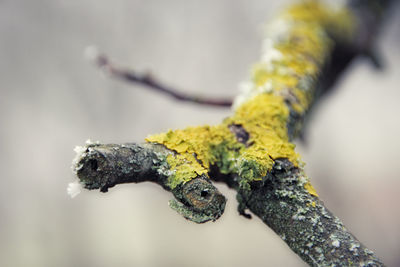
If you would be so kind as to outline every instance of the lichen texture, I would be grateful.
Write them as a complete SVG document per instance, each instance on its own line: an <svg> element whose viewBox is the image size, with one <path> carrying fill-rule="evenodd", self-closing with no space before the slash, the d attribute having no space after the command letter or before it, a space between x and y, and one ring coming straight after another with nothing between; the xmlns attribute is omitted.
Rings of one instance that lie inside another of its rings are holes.
<svg viewBox="0 0 400 267"><path fill-rule="evenodd" d="M250 78L240 85L241 92L234 101L232 115L216 125L190 127L147 136L145 144L106 145L89 143L79 149L79 156L74 164L74 168L84 188L91 189L99 188L104 192L118 183L150 181L156 182L175 196L170 202L171 207L187 219L199 223L218 219L224 211L226 199L211 182L223 181L238 192L239 214L250 217L246 209L259 217L279 235L304 261L313 266L383 266L373 252L361 244L343 225L340 220L326 209L303 169L303 164L292 140L302 134L306 118L316 100L323 95L356 56L370 54L370 49L384 10L389 1L372 0L364 1L349 1L348 5L341 8L333 8L314 0L307 0L291 6L267 26L262 49L261 60L252 66Z"/></svg>
<svg viewBox="0 0 400 267"><path fill-rule="evenodd" d="M290 8L276 19L277 26L265 36L262 60L254 65L250 80L244 83L245 90L235 100L235 113L217 126L189 127L183 130L177 130L147 137L146 142L161 144L176 153L167 157L172 174L168 183L171 189L201 175L208 176L211 166L217 165L223 174L237 174L240 178L240 185L244 188L250 189L250 184L255 181L264 181L267 174L272 168L276 159L286 158L296 167L302 166L299 156L295 151L295 145L290 141L300 133L304 117L311 105L317 90L317 82L323 68L329 59L333 46L332 33L338 39L345 41L349 39L354 27L353 18L348 10L333 11L316 1L308 1ZM240 141L231 130L232 126L241 128L248 138ZM307 182L306 187L313 195L317 195L311 184Z"/></svg>

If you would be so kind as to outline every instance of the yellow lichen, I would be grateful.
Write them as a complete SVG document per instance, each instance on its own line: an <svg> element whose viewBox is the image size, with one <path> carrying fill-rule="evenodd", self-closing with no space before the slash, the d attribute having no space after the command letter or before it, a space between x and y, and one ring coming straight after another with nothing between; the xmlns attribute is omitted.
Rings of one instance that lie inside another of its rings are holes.
<svg viewBox="0 0 400 267"><path fill-rule="evenodd" d="M273 90L276 94L283 90L290 91L290 94L296 98L291 107L300 114L308 110L312 100L314 91L300 88L300 80L304 75L316 80L332 48L333 44L330 37L332 36L336 39L347 40L351 35L354 30L355 23L353 17L347 9L343 9L335 10L322 4L318 1L308 0L292 6L284 13L280 16L289 26L289 30L285 31L285 36L277 38L278 40L273 43L272 49L276 49L282 56L279 60L274 60L267 63L257 63L253 69L252 81L255 86L255 90L262 88L267 82L272 84Z"/></svg>
<svg viewBox="0 0 400 267"><path fill-rule="evenodd" d="M185 129L172 131L147 137L145 141L161 144L176 152L176 155L169 155L167 159L170 169L175 171L174 175L170 178L169 183L172 188L182 182L186 182L193 178L208 172L210 165L215 164L222 157L221 153L236 153L235 157L227 158L225 164L230 166L219 166L227 171L236 172L250 182L262 179L272 167L276 158L288 158L296 166L300 165L299 155L294 151L295 145L289 142L286 128L289 112L282 96L278 96L271 94L260 94L240 107L232 117L226 119L222 124L215 126L209 126L189 127ZM236 138L229 130L229 125L240 125L249 135L248 146L237 142ZM215 149L222 145L225 149L221 150Z"/></svg>
<svg viewBox="0 0 400 267"><path fill-rule="evenodd" d="M308 191L309 194L313 196L318 197L318 195L315 189L310 182L306 182L308 183L304 184L304 188Z"/></svg>
<svg viewBox="0 0 400 267"><path fill-rule="evenodd" d="M146 141L165 145L168 148L177 152L178 153L191 155L187 157L193 157L193 154L196 154L196 159L200 161L207 169L209 165L210 157L208 152L211 141L216 144L220 143L225 139L229 137L230 133L228 129L220 126L207 126L189 127L183 130L171 130L166 133L156 135L152 135L146 138Z"/></svg>
<svg viewBox="0 0 400 267"><path fill-rule="evenodd" d="M173 188L177 186L178 184L187 182L196 177L208 173L207 169L203 167L200 163L198 163L193 155L183 154L179 154L175 155L168 155L167 161L170 166L171 170L175 171L168 179L169 185Z"/></svg>
<svg viewBox="0 0 400 267"><path fill-rule="evenodd" d="M343 35L339 38L346 39L351 33L354 25L351 15L345 10L333 11L328 7L323 6L317 1L309 0L293 6L279 18L285 20L289 26L279 38L270 39L274 53L269 59L256 64L253 68L250 82L252 92L247 92L248 96L236 109L234 115L224 120L221 124L214 126L189 127L183 130L176 130L165 133L147 137L145 141L160 144L177 153L168 156L167 161L173 174L168 180L171 188L200 175L207 175L211 165L217 165L222 173L237 173L243 180L241 184L248 187L248 182L261 180L273 167L275 159L285 158L292 162L294 166L302 165L299 156L295 151L295 145L289 140L288 127L291 109L302 117L310 107L315 91L315 83L323 66L327 61L333 46L331 35ZM232 125L240 125L249 135L249 140L244 144L237 142L235 135L228 129ZM311 184L307 182L304 187L311 195L318 196ZM297 122L294 128L297 132L301 126L301 122Z"/></svg>
<svg viewBox="0 0 400 267"><path fill-rule="evenodd" d="M260 63L253 66L252 74L252 78L255 85L259 87L264 85L267 81L273 82L272 86L273 90L279 91L279 89L282 89L288 87L292 87L296 86L298 82L298 78L294 77L295 76L281 74L272 71L268 71L268 66L264 64Z"/></svg>
<svg viewBox="0 0 400 267"><path fill-rule="evenodd" d="M289 115L289 108L285 105L283 97L271 94L260 94L250 101L246 102L237 109L235 115L225 121L231 124L240 124L249 133L251 145L243 151L242 158L255 161L266 167L267 171L271 169L273 164L273 159L282 158L288 158L297 167L300 160L298 154L294 152L295 145L289 142L287 131L287 122Z"/></svg>
<svg viewBox="0 0 400 267"><path fill-rule="evenodd" d="M325 5L319 1L315 0L305 0L300 3L291 6L285 14L286 18L291 20L308 22L311 23L317 23L324 26L326 30L330 32L330 34L336 34L335 38L341 38L339 39L349 38L354 31L356 25L354 16L351 13L349 9L343 7L336 9L330 6Z"/></svg>
<svg viewBox="0 0 400 267"><path fill-rule="evenodd" d="M169 183L172 189L181 182L186 182L200 175L207 175L210 165L217 160L211 152L212 148L226 141L233 143L234 141L234 137L225 124L214 126L205 126L191 127L181 130L171 130L166 133L148 136L145 141L149 142L161 144L173 151L178 152L174 155L170 155L166 158L171 170L175 171L174 175L169 178Z"/></svg>

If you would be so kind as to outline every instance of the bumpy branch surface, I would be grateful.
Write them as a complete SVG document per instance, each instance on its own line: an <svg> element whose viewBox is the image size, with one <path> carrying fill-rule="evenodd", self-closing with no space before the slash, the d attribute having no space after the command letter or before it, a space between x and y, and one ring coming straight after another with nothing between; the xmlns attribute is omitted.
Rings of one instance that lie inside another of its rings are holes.
<svg viewBox="0 0 400 267"><path fill-rule="evenodd" d="M348 231L340 220L330 212L318 198L310 194L304 185L307 183L307 178L301 169L295 168L288 160L276 160L273 170L269 174L269 184L247 191L240 190L238 185L231 185L239 191L239 200L283 239L295 253L311 266L383 266L382 262L367 248L362 244Z"/></svg>
<svg viewBox="0 0 400 267"><path fill-rule="evenodd" d="M243 92L235 99L233 115L218 125L193 127L146 137L147 143L142 145L134 144L111 145L91 144L78 148L78 156L73 165L82 186L88 189L99 189L104 192L110 187L120 183L150 181L158 183L165 189L172 192L176 198L169 205L187 219L200 223L217 219L224 211L225 199L212 184L211 180L224 182L237 191L239 213L247 217L245 210L249 209L282 237L291 249L311 266L383 266L382 262L369 250L362 245L343 225L340 220L329 212L324 206L303 170L303 164L291 141L301 133L305 119L315 101L333 85L336 79L357 55L373 55L374 39L388 1L380 0L352 1L346 8L334 10L315 1L307 1L291 7L274 21L264 40L262 60L254 66L251 78L242 85ZM75 187L70 188L71 194Z"/></svg>
<svg viewBox="0 0 400 267"><path fill-rule="evenodd" d="M100 144L88 142L84 147L77 147L78 153L74 163L74 170L79 178L82 185L87 189L100 189L101 192L107 192L109 188L122 183L137 183L147 181L154 182L162 186L166 190L170 191L167 180L168 175L166 157L173 153L160 145L146 144L141 145L132 143L122 144ZM225 207L226 199L211 182L210 180L200 176L187 183L179 185L171 191L177 200L170 200L170 206L189 220L199 223L218 219L222 214Z"/></svg>

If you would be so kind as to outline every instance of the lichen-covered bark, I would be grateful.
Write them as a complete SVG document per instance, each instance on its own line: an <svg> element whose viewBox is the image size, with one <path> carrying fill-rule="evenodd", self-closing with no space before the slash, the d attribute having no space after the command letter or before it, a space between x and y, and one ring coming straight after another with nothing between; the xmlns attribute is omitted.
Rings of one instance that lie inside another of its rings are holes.
<svg viewBox="0 0 400 267"><path fill-rule="evenodd" d="M98 144L89 142L83 147L78 147L78 154L74 162L73 168L77 175L82 186L87 189L100 189L101 192L107 192L109 188L122 183L135 183L147 181L155 182L167 190L171 190L168 184L169 167L166 161L167 156L174 153L159 145L141 144L128 143L124 144ZM185 184L181 184L173 189L172 193L178 201L174 200L170 200L170 206L186 218L195 222L200 223L218 219L222 214L225 207L226 199L211 182L210 180L203 177L198 177Z"/></svg>
<svg viewBox="0 0 400 267"><path fill-rule="evenodd" d="M121 183L128 183L132 182L136 183L144 181L153 181L165 187L165 181L166 177L158 174L157 170L162 168L165 160L166 150L162 146L141 145L132 143L128 144L108 144L104 145L95 143L88 142L84 147L79 147L79 152L74 164L74 171L80 179L81 184L87 189L99 189L103 192L107 192L109 188Z"/></svg>
<svg viewBox="0 0 400 267"><path fill-rule="evenodd" d="M291 141L302 132L306 117L315 101L333 85L336 79L357 55L373 55L374 38L388 2L383 0L351 1L347 7L333 10L317 1L308 0L292 6L275 20L264 40L262 58L253 68L250 79L242 85L243 92L235 99L233 114L218 125L191 127L181 130L171 130L165 133L148 136L144 145L131 144L113 145L90 144L78 149L79 155L73 166L82 185L87 189L99 189L104 192L109 188L119 183L151 181L159 184L175 196L175 200L170 200L170 206L187 219L199 223L218 219L223 212L226 200L213 185L211 181L222 181L238 191L239 213L247 217L246 209L250 210L281 236L292 250L311 266L383 266L382 262L350 233L337 218L326 209L302 168L303 164Z"/></svg>
<svg viewBox="0 0 400 267"><path fill-rule="evenodd" d="M269 174L269 184L247 191L239 190L240 200L257 216L261 219L283 239L293 251L311 266L383 266L382 262L375 256L373 252L360 243L344 226L342 222L328 210L318 198L309 194L304 187L307 179L303 171L294 167L288 160L277 160L273 169Z"/></svg>

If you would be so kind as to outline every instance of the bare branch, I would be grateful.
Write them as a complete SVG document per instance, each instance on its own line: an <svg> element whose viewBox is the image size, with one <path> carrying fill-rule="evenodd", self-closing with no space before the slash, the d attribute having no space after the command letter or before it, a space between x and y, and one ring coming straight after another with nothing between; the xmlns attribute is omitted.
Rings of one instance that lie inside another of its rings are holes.
<svg viewBox="0 0 400 267"><path fill-rule="evenodd" d="M198 95L187 94L180 92L177 89L167 86L161 82L157 81L153 76L148 73L142 74L129 70L123 69L112 64L106 55L98 53L93 53L94 51L89 51L94 49L95 48L89 47L88 53L97 66L104 70L108 74L112 77L130 83L135 83L144 86L157 92L159 92L169 96L179 101L184 101L204 105L220 107L230 107L232 104L232 99L221 99L210 97L206 97Z"/></svg>

